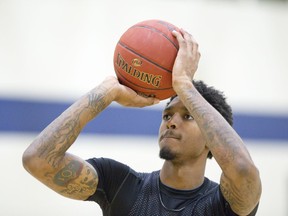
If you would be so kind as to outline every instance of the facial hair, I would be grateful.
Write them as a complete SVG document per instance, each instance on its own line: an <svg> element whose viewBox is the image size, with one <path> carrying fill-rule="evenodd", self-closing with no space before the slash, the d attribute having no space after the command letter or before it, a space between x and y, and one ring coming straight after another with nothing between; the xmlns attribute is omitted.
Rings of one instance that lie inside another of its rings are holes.
<svg viewBox="0 0 288 216"><path fill-rule="evenodd" d="M172 152L170 148L166 146L164 147L161 149L160 148L159 157L162 159L171 161L174 160L176 158L176 154Z"/></svg>

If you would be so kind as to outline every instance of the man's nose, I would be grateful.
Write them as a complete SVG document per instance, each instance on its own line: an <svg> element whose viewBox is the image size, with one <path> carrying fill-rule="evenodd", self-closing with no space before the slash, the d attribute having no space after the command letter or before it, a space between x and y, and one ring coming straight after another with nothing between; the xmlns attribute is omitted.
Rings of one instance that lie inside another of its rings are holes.
<svg viewBox="0 0 288 216"><path fill-rule="evenodd" d="M167 125L167 129L174 129L178 128L179 125L181 120L181 116L177 113L173 114L173 116L168 120Z"/></svg>

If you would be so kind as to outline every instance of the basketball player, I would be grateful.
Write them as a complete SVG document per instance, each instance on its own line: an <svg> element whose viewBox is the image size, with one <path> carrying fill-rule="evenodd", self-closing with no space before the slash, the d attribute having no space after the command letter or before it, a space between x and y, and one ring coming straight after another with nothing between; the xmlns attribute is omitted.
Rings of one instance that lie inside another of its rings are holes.
<svg viewBox="0 0 288 216"><path fill-rule="evenodd" d="M226 104L224 96L218 91L211 87L206 86L203 82L192 82L200 57L198 45L190 34L182 30L179 32L172 32L178 41L180 46L173 70L173 87L178 96L172 98L163 111L162 122L159 131L159 138L160 156L164 161L162 169L151 173L140 173L133 170L128 166L114 160L105 158L92 158L88 160L84 160L67 152L85 125L114 101L124 106L139 107L152 105L159 102L154 98L145 98L138 95L132 90L120 84L114 76L108 78L77 101L42 131L23 154L23 164L26 170L36 178L61 195L74 199L96 201L103 210L103 215L113 215L117 216L128 215L142 216L181 215L207 216L244 215L255 215L256 213L261 193L261 184L259 173L252 160L242 140L231 126L232 122L232 115L230 106ZM222 170L220 182L216 183L204 176L206 160L213 156Z"/></svg>

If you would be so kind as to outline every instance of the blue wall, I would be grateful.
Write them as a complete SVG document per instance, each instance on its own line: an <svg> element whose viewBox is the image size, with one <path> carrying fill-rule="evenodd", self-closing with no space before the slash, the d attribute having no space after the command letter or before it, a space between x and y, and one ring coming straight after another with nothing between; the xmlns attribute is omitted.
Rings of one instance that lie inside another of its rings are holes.
<svg viewBox="0 0 288 216"><path fill-rule="evenodd" d="M123 108L114 106L110 106L104 111L94 120L89 123L85 128L83 132L88 133L115 134L120 135L141 135L156 136L158 132L158 128L161 120L161 110L144 108L140 109L134 108ZM43 129L69 106L70 106L70 103L30 101L22 100L0 99L0 131L11 132L39 132ZM234 113L234 127L243 139L249 139L282 140L288 140L288 116L263 115L259 115L252 113Z"/></svg>

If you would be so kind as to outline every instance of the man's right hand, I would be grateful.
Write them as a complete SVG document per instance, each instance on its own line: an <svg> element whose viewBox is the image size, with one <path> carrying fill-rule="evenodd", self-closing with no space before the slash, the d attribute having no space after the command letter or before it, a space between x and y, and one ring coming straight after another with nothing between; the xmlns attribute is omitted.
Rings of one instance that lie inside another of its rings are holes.
<svg viewBox="0 0 288 216"><path fill-rule="evenodd" d="M112 76L108 77L103 81L101 85L105 86L108 90L112 100L124 106L131 107L141 107L150 106L159 103L159 101L157 98L147 97L142 96L130 88L124 85L120 84L116 77Z"/></svg>

